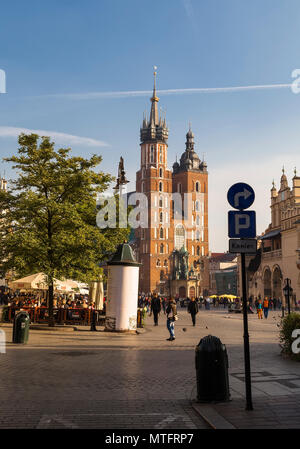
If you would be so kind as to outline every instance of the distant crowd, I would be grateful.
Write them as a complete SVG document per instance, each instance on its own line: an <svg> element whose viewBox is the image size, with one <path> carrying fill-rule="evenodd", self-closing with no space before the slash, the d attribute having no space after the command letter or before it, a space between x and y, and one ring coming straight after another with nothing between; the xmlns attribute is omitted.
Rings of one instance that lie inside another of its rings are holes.
<svg viewBox="0 0 300 449"><path fill-rule="evenodd" d="M15 308L37 308L35 307L46 308L47 306L47 301L46 299L32 293L20 293L22 294L2 292L0 294L0 305L6 305ZM69 309L95 309L95 303L89 301L87 296L79 295L75 295L74 299L72 296L65 295L55 295L53 302L54 309L58 308ZM104 306L105 304L105 297L104 299Z"/></svg>

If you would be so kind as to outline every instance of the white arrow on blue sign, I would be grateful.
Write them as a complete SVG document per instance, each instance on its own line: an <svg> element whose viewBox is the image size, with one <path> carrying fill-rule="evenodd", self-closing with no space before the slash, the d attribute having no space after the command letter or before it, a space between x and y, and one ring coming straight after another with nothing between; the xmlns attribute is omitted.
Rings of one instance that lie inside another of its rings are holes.
<svg viewBox="0 0 300 449"><path fill-rule="evenodd" d="M254 201L255 195L253 188L249 185L245 183L237 183L232 185L228 191L227 196L228 201L233 208L241 210L242 209L246 209L250 207Z"/></svg>
<svg viewBox="0 0 300 449"><path fill-rule="evenodd" d="M255 211L228 211L228 236L231 238L252 238L256 237L256 215Z"/></svg>

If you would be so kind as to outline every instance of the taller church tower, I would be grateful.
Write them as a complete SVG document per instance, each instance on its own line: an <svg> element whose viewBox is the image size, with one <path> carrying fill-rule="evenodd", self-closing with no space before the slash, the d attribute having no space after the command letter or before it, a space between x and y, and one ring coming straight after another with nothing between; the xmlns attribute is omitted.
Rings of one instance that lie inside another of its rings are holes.
<svg viewBox="0 0 300 449"><path fill-rule="evenodd" d="M168 130L165 117L160 116L158 110L158 98L156 92L156 72L154 72L154 85L149 118L145 115L140 129L141 153L140 168L136 175L136 192L144 194L147 199L147 217L148 221L146 227L140 227L135 230L135 243L137 258L141 262L139 291L146 294L153 292L168 296L191 297L206 295L209 287L208 264L208 176L206 163L201 161L194 148L194 135L190 128L186 136L186 148L180 159L180 163L173 164L173 172L169 170L167 165L168 135Z"/></svg>
<svg viewBox="0 0 300 449"><path fill-rule="evenodd" d="M158 103L159 99L156 93L156 72L154 72L154 81L153 94L151 98L151 109L149 119L145 116L140 130L141 152L140 169L136 175L136 192L140 192L146 195L148 202L148 224L147 228L137 228L136 233L138 258L142 265L140 272L140 283L139 287L140 291L146 293L154 291L163 291L168 292L169 286L170 263L169 255L173 248L173 232L170 226L170 196L172 192L172 172L167 168L168 130L165 117L160 116L158 110ZM158 290L158 284L162 286Z"/></svg>

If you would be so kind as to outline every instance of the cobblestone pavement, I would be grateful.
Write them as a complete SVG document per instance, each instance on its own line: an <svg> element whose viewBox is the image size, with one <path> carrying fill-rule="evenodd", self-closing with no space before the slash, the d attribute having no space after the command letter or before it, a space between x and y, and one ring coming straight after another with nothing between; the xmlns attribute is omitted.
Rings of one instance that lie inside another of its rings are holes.
<svg viewBox="0 0 300 449"><path fill-rule="evenodd" d="M113 428L204 429L210 426L193 410L192 403L196 396L195 367L195 347L203 336L210 334L218 336L227 347L230 367L230 381L232 402L212 406L216 412L221 414L236 427L261 427L263 416L274 417L266 422L271 424L275 422L281 425L295 425L296 417L300 423L300 402L297 396L300 392L300 364L283 359L279 354L278 331L279 312L273 312L267 320L258 320L256 315L249 315L249 328L251 351L253 397L256 415L244 411L243 330L241 314L229 314L222 309L207 311L201 310L197 317L196 327L192 326L190 317L184 309L179 311L179 320L176 324L176 340L172 342L166 341L167 335L165 315L160 316L159 326L153 326L152 316L147 319L147 327L138 335L113 334L104 332L90 332L88 327L80 327L77 332L31 330L28 345L15 345L11 343L12 330L10 325L3 325L0 329L6 333L6 354L0 354L0 428ZM267 412L272 405L277 406L277 412Z"/></svg>

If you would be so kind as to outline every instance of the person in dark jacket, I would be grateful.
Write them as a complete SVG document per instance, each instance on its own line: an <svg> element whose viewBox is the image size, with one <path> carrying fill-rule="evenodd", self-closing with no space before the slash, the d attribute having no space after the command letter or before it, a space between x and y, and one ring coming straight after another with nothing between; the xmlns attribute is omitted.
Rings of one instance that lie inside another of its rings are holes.
<svg viewBox="0 0 300 449"><path fill-rule="evenodd" d="M195 319L197 314L199 310L197 302L196 303L195 298L191 298L191 299L188 305L188 313L192 314L191 315L193 326L195 326L196 321Z"/></svg>
<svg viewBox="0 0 300 449"><path fill-rule="evenodd" d="M154 325L157 326L158 324L158 316L161 310L161 303L160 299L156 293L154 293L151 300L151 313L153 313L154 321Z"/></svg>
<svg viewBox="0 0 300 449"><path fill-rule="evenodd" d="M175 340L175 332L174 330L175 322L178 318L177 313L176 301L172 298L171 297L166 308L167 322L167 328L170 334L170 338L166 340L171 341Z"/></svg>

